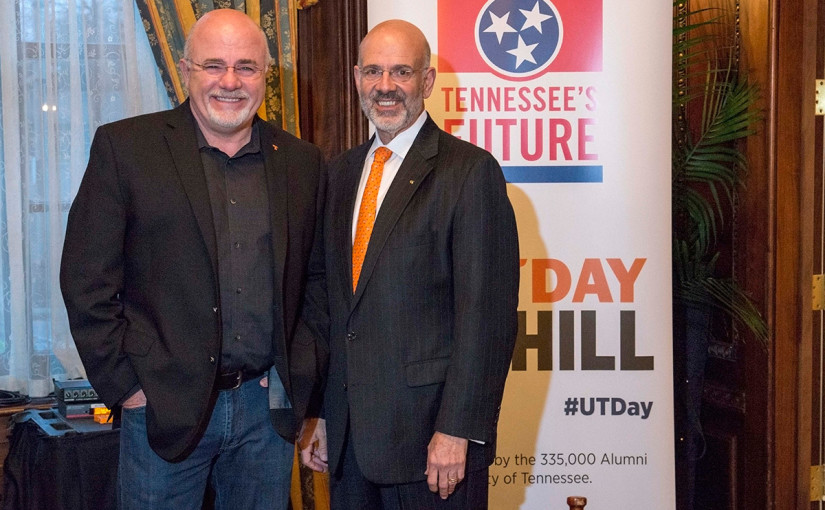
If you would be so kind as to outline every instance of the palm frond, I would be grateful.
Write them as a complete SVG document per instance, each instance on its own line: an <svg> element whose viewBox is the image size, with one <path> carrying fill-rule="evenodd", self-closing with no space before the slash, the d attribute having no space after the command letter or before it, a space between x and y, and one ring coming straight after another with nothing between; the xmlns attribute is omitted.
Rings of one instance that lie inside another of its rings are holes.
<svg viewBox="0 0 825 510"><path fill-rule="evenodd" d="M686 187L696 186L705 190L705 194L699 194L697 198L706 197L705 209L713 209L716 221L707 224L708 214L695 214L696 207L683 212L696 223L695 228L707 233L710 240L716 237L716 226L724 224L726 213L720 194L727 198L727 204L732 200L733 194L742 182L741 174L746 166L745 156L731 143L756 133L754 126L761 118L761 113L753 107L758 99L758 88L747 80L731 73L708 70L702 96L701 119L698 132L684 138L679 145L680 159L673 167L674 179Z"/></svg>
<svg viewBox="0 0 825 510"><path fill-rule="evenodd" d="M696 260L693 256L694 250L686 240L675 240L673 246L674 268L674 301L683 306L705 307L719 310L738 321L750 330L763 344L767 342L768 336L767 326L759 311L748 296L732 278L718 278L713 276L719 253L705 260Z"/></svg>
<svg viewBox="0 0 825 510"><path fill-rule="evenodd" d="M758 309L734 279L716 276L716 267L720 254L714 247L737 191L742 187L747 168L745 155L737 148L737 142L755 133L763 114L755 106L759 96L758 87L736 71L732 47L716 31L726 23L725 13L719 9L709 8L683 12L678 1L674 1L673 40L673 113L672 176L674 303L678 306L712 308L745 326L765 345L768 338L767 326Z"/></svg>

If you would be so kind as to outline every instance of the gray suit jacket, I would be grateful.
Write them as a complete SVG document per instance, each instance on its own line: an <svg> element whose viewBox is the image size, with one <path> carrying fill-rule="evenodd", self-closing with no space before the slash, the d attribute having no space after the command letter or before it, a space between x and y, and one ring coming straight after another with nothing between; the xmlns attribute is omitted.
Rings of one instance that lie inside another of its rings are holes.
<svg viewBox="0 0 825 510"><path fill-rule="evenodd" d="M326 278L329 306L329 371L324 402L331 470L339 466L348 420L358 462L365 476L376 483L397 484L425 479L427 445L435 431L484 442L484 447L472 442L467 469L487 467L494 457L499 408L517 331L519 260L516 224L500 167L489 153L442 131L428 118L404 160L379 210L356 291L352 292L351 262L353 209L360 175L371 141L345 153L331 164L324 231Z"/></svg>

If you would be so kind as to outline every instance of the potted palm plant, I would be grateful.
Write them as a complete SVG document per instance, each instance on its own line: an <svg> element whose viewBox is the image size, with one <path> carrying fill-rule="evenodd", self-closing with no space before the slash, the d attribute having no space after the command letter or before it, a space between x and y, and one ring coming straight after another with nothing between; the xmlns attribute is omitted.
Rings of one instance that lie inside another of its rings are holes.
<svg viewBox="0 0 825 510"><path fill-rule="evenodd" d="M736 42L729 39L736 21L721 9L714 7L689 9L685 0L674 0L673 28L672 170L674 362L676 408L677 506L680 510L692 510L695 464L704 449L700 413L705 365L711 332L711 318L718 317L735 325L747 327L760 342L767 343L767 327L760 313L743 290L719 262L723 254L719 246L719 237L733 208L735 194L742 188L747 168L746 159L738 145L742 140L755 133L762 114L755 106L759 96L758 88L739 72L736 66Z"/></svg>

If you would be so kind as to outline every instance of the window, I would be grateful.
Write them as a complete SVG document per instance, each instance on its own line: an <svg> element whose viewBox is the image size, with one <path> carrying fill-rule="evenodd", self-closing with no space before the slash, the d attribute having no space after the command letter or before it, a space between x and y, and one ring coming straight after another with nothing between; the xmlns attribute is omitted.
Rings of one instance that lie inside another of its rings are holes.
<svg viewBox="0 0 825 510"><path fill-rule="evenodd" d="M69 330L58 281L60 257L68 210L84 172L93 133L101 124L142 113L169 108L169 100L156 67L142 23L132 0L17 0L0 3L0 71L0 265L0 387L39 397L52 391L52 380L84 375Z"/></svg>

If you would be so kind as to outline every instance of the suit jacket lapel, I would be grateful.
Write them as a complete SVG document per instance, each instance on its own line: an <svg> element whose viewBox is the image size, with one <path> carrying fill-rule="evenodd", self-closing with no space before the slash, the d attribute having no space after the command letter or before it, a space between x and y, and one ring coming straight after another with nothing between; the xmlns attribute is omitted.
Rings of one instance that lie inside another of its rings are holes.
<svg viewBox="0 0 825 510"><path fill-rule="evenodd" d="M283 300L284 295L286 254L288 242L289 222L288 166L285 152L278 149L278 131L266 122L256 119L259 124L259 130L262 154L264 159L266 184L269 198L270 224L272 230L273 278L273 298L274 310L278 311L273 316L273 345L276 354L275 367L288 395L291 395L291 387L288 375L287 360L286 326L281 311L285 308Z"/></svg>
<svg viewBox="0 0 825 510"><path fill-rule="evenodd" d="M424 125L416 138L391 184L378 212L359 279L358 287L353 297L352 308L354 308L363 293L378 258L389 235L405 208L427 174L434 168L433 159L437 154L438 148L439 129L429 116Z"/></svg>
<svg viewBox="0 0 825 510"><path fill-rule="evenodd" d="M176 168L208 251L214 273L217 277L218 272L216 239L209 195L203 168L199 154L197 139L188 99L184 103L170 112L165 137Z"/></svg>
<svg viewBox="0 0 825 510"><path fill-rule="evenodd" d="M283 287L283 276L285 268L286 248L288 240L288 184L286 162L282 153L277 148L277 131L265 122L258 120L261 142L261 150L264 158L269 199L270 219L272 231L272 243L275 283L275 295L276 303L280 309Z"/></svg>

